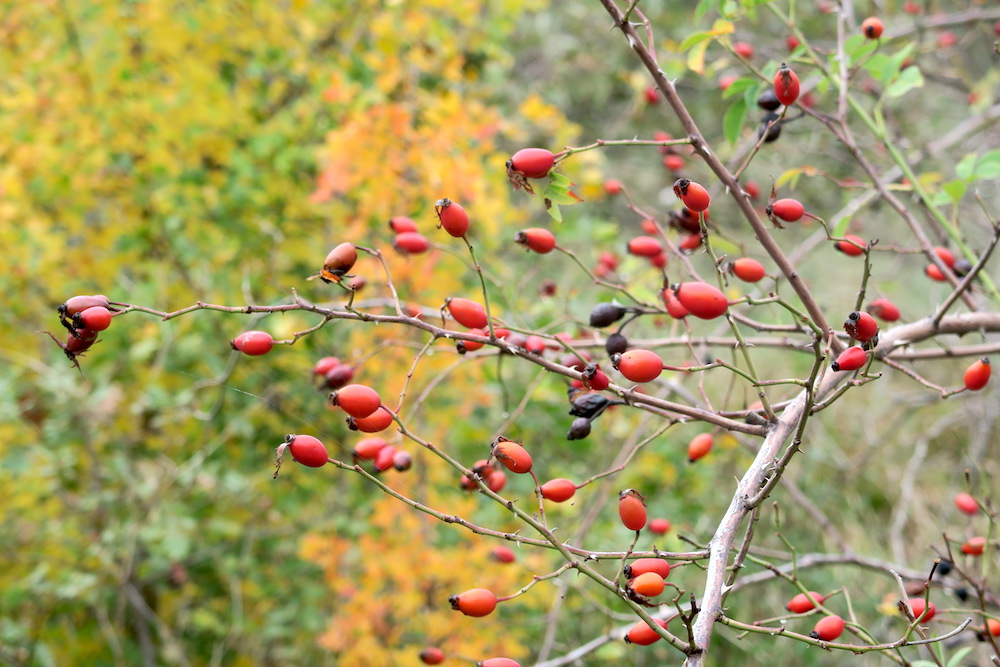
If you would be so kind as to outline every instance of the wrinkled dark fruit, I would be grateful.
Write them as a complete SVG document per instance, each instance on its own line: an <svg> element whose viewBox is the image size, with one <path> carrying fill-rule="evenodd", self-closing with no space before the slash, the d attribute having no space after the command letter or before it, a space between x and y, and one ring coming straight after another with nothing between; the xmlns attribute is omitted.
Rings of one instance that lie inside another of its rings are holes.
<svg viewBox="0 0 1000 667"><path fill-rule="evenodd" d="M770 87L761 92L757 100L757 103L760 108L767 111L776 111L781 105L774 92Z"/></svg>
<svg viewBox="0 0 1000 667"><path fill-rule="evenodd" d="M608 326L621 319L626 313L626 309L612 303L601 303L594 307L591 312L589 321L591 326L600 328Z"/></svg>
<svg viewBox="0 0 1000 667"><path fill-rule="evenodd" d="M591 428L591 421L585 417L579 417L573 421L567 435L567 440L578 440L586 438L590 434Z"/></svg>
<svg viewBox="0 0 1000 667"><path fill-rule="evenodd" d="M605 345L605 349L609 356L624 353L628 348L628 339L623 335L619 333L615 333L608 336Z"/></svg>
<svg viewBox="0 0 1000 667"><path fill-rule="evenodd" d="M965 277L972 269L972 263L963 258L955 260L954 266L952 268L953 272L959 277Z"/></svg>
<svg viewBox="0 0 1000 667"><path fill-rule="evenodd" d="M767 133L763 143L771 143L775 141L780 137L782 125L781 121L775 124L768 129L768 125L779 118L778 114L772 113L767 113L762 119L759 127L757 131L757 138L759 139Z"/></svg>
<svg viewBox="0 0 1000 667"><path fill-rule="evenodd" d="M573 416L586 418L588 421L596 418L602 414L604 410L610 406L617 405L623 405L625 401L614 400L601 393L592 392L577 393L571 396L571 407L569 414Z"/></svg>

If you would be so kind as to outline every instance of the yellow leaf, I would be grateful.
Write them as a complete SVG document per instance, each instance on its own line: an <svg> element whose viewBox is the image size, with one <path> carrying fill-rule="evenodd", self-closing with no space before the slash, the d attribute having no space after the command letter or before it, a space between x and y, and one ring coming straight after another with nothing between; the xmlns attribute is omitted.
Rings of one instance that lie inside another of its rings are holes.
<svg viewBox="0 0 1000 667"><path fill-rule="evenodd" d="M707 40L698 44L691 49L688 55L687 62L688 68L699 74L704 74L704 66L705 56L709 43Z"/></svg>
<svg viewBox="0 0 1000 667"><path fill-rule="evenodd" d="M714 36L719 36L733 33L735 30L733 23L722 19L719 19L714 22L712 30L708 33Z"/></svg>

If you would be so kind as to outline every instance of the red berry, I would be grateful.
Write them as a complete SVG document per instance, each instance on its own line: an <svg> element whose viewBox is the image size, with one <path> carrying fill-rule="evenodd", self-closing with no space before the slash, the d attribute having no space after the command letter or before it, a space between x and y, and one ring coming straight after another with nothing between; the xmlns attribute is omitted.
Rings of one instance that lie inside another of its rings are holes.
<svg viewBox="0 0 1000 667"><path fill-rule="evenodd" d="M947 280L944 274L937 265L931 264L925 268L925 272L931 279L939 282L943 282Z"/></svg>
<svg viewBox="0 0 1000 667"><path fill-rule="evenodd" d="M326 356L317 361L313 368L313 374L318 375L325 375L332 369L340 364L340 360L336 357L330 356Z"/></svg>
<svg viewBox="0 0 1000 667"><path fill-rule="evenodd" d="M512 659L504 657L494 657L477 663L477 667L521 667L520 663Z"/></svg>
<svg viewBox="0 0 1000 667"><path fill-rule="evenodd" d="M315 437L307 435L287 435L285 441L292 456L295 461L308 467L321 467L327 463L328 456L327 451L323 443Z"/></svg>
<svg viewBox="0 0 1000 667"><path fill-rule="evenodd" d="M362 419L375 413L381 405L381 400L378 393L373 389L365 385L357 384L351 384L331 393L329 398L332 404L339 407L356 419Z"/></svg>
<svg viewBox="0 0 1000 667"><path fill-rule="evenodd" d="M869 17L862 22L861 31L868 39L877 39L882 35L884 27L882 22L879 18L873 17Z"/></svg>
<svg viewBox="0 0 1000 667"><path fill-rule="evenodd" d="M667 288L663 290L662 295L665 307L669 315L676 319L684 319L689 313L677 298L672 289Z"/></svg>
<svg viewBox="0 0 1000 667"><path fill-rule="evenodd" d="M744 192L753 199L758 199L760 195L760 188L758 184L754 181L748 181L743 185Z"/></svg>
<svg viewBox="0 0 1000 667"><path fill-rule="evenodd" d="M932 620L936 612L936 608L933 602L929 602L922 598L913 598L909 599L909 604L916 620L917 619L922 623L927 623Z"/></svg>
<svg viewBox="0 0 1000 667"><path fill-rule="evenodd" d="M468 340L457 340L456 347L460 355L480 349L485 345L481 342ZM479 336L488 336L487 332L482 329L476 328L469 330L467 333Z"/></svg>
<svg viewBox="0 0 1000 667"><path fill-rule="evenodd" d="M383 407L379 407L375 412L368 416L363 418L358 418L352 416L348 418L348 424L349 428L366 433L376 433L385 430L391 426L393 422L393 417L391 413Z"/></svg>
<svg viewBox="0 0 1000 667"><path fill-rule="evenodd" d="M774 82L774 91L778 101L785 106L789 106L795 102L799 95L800 87L799 80L796 74L783 62L775 75Z"/></svg>
<svg viewBox="0 0 1000 667"><path fill-rule="evenodd" d="M87 351L93 344L97 342L97 334L81 329L75 329L76 335L70 334L67 339L64 345L64 350L69 354L77 355Z"/></svg>
<svg viewBox="0 0 1000 667"><path fill-rule="evenodd" d="M937 41L938 48L949 48L953 46L957 43L957 37L952 31L944 31L939 34Z"/></svg>
<svg viewBox="0 0 1000 667"><path fill-rule="evenodd" d="M614 253L608 252L604 252L599 255L598 262L607 267L612 271L616 269L618 264L618 258Z"/></svg>
<svg viewBox="0 0 1000 667"><path fill-rule="evenodd" d="M669 154L664 157L663 162L664 166L669 170L673 172L678 172L684 169L685 165L685 161L680 155L674 154Z"/></svg>
<svg viewBox="0 0 1000 667"><path fill-rule="evenodd" d="M846 235L843 240L837 241L834 245L835 249L849 256L859 256L863 255L866 244L862 238L855 235Z"/></svg>
<svg viewBox="0 0 1000 667"><path fill-rule="evenodd" d="M689 252L698 248L702 242L702 237L700 233L691 233L685 237L679 245L680 250Z"/></svg>
<svg viewBox="0 0 1000 667"><path fill-rule="evenodd" d="M786 198L775 201L767 207L767 211L769 215L773 214L775 216L786 222L795 222L802 218L804 214L804 206L797 200L790 198Z"/></svg>
<svg viewBox="0 0 1000 667"><path fill-rule="evenodd" d="M744 59L751 59L754 55L754 50L751 44L741 41L735 43L733 46L735 52Z"/></svg>
<svg viewBox="0 0 1000 667"><path fill-rule="evenodd" d="M951 269L954 268L956 259L951 251L943 247L935 247L931 249L934 252L944 265Z"/></svg>
<svg viewBox="0 0 1000 667"><path fill-rule="evenodd" d="M564 478L555 478L540 486L541 496L546 499L561 503L570 499L575 495L576 487L575 483L568 479Z"/></svg>
<svg viewBox="0 0 1000 667"><path fill-rule="evenodd" d="M625 637L625 641L630 644L642 645L643 646L652 644L661 639L660 635L650 626L644 620L640 620L630 628ZM665 629L667 627L667 623L661 619L653 619L656 624Z"/></svg>
<svg viewBox="0 0 1000 667"><path fill-rule="evenodd" d="M415 222L411 218L404 216L395 216L389 220L388 225L393 232L397 234L407 232L417 232L417 227Z"/></svg>
<svg viewBox="0 0 1000 667"><path fill-rule="evenodd" d="M868 358L867 352L859 346L854 346L848 348L842 352L832 366L832 371L853 371L864 367L867 362Z"/></svg>
<svg viewBox="0 0 1000 667"><path fill-rule="evenodd" d="M77 295L69 299L64 303L59 306L57 310L62 317L69 317L81 312L92 307L104 307L110 309L110 304L107 298L103 295Z"/></svg>
<svg viewBox="0 0 1000 667"><path fill-rule="evenodd" d="M733 262L731 268L732 273L739 279L749 283L756 283L765 277L766 273L764 266L757 260L750 258L740 258Z"/></svg>
<svg viewBox="0 0 1000 667"><path fill-rule="evenodd" d="M488 322L486 311L484 307L480 304L465 298L457 297L453 297L446 300L446 307L449 311L452 317L460 324L470 329L476 328L483 329L487 328Z"/></svg>
<svg viewBox="0 0 1000 667"><path fill-rule="evenodd" d="M506 564L514 562L517 559L514 551L508 547L504 546L496 546L491 552L490 557L495 561Z"/></svg>
<svg viewBox="0 0 1000 667"><path fill-rule="evenodd" d="M713 319L722 315L728 308L728 302L722 291L715 287L703 282L686 282L674 287L674 292L681 305L691 314L701 319Z"/></svg>
<svg viewBox="0 0 1000 667"><path fill-rule="evenodd" d="M798 38L793 35L786 36L786 47L790 53L796 50L800 44Z"/></svg>
<svg viewBox="0 0 1000 667"><path fill-rule="evenodd" d="M379 472L387 470L392 467L398 450L395 446L387 445L378 452L374 458L373 463L373 468Z"/></svg>
<svg viewBox="0 0 1000 667"><path fill-rule="evenodd" d="M690 233L700 233L701 227L698 214L683 206L681 209L671 214L670 219L670 224L674 227ZM708 211L704 211L704 219L708 220L710 216Z"/></svg>
<svg viewBox="0 0 1000 667"><path fill-rule="evenodd" d="M988 383L991 373L991 367L989 359L984 357L970 365L966 371L964 377L964 382L966 389L973 391L977 391L981 389Z"/></svg>
<svg viewBox="0 0 1000 667"><path fill-rule="evenodd" d="M342 276L349 272L354 265L358 257L356 247L349 242L345 242L338 245L329 252L326 258L322 269L319 275L325 282L339 282Z"/></svg>
<svg viewBox="0 0 1000 667"><path fill-rule="evenodd" d="M541 356L547 348L546 340L536 335L531 335L526 338L522 346L529 352Z"/></svg>
<svg viewBox="0 0 1000 667"><path fill-rule="evenodd" d="M671 527L671 523L667 520L662 518L656 518L651 520L650 521L648 527L649 531L655 534L662 535L668 533Z"/></svg>
<svg viewBox="0 0 1000 667"><path fill-rule="evenodd" d="M604 188L605 192L609 195L617 195L621 193L623 189L623 185L619 180L615 179L609 179L604 182Z"/></svg>
<svg viewBox="0 0 1000 667"><path fill-rule="evenodd" d="M702 433L694 437L690 442L688 448L688 458L690 463L700 459L707 455L711 451L713 444L713 436L709 433Z"/></svg>
<svg viewBox="0 0 1000 667"><path fill-rule="evenodd" d="M393 242L393 247L399 252L405 254L420 254L426 251L429 247L429 241L421 234L417 232L403 232L396 235Z"/></svg>
<svg viewBox="0 0 1000 667"><path fill-rule="evenodd" d="M408 452L400 450L395 453L392 459L392 466L398 471L406 471L412 466L412 455Z"/></svg>
<svg viewBox="0 0 1000 667"><path fill-rule="evenodd" d="M363 460L373 460L377 455L388 443L383 439L379 437L361 439L355 446L353 454L356 459Z"/></svg>
<svg viewBox="0 0 1000 667"><path fill-rule="evenodd" d="M915 15L921 13L922 9L921 5L914 0L907 0L903 5L903 9L906 13Z"/></svg>
<svg viewBox="0 0 1000 667"><path fill-rule="evenodd" d="M979 509L978 503L972 495L966 492L961 492L955 495L954 501L957 508L962 512L970 516L978 513Z"/></svg>
<svg viewBox="0 0 1000 667"><path fill-rule="evenodd" d="M461 611L464 615L475 617L481 617L486 616L493 612L496 607L497 602L496 597L490 590L481 588L474 588L457 595L450 596L449 601L453 610Z"/></svg>
<svg viewBox="0 0 1000 667"><path fill-rule="evenodd" d="M458 238L464 237L469 227L469 216L462 206L454 202L447 198L441 198L435 204L435 209L439 219L441 227L452 236Z"/></svg>
<svg viewBox="0 0 1000 667"><path fill-rule="evenodd" d="M334 367L325 374L325 379L323 385L326 389L333 390L337 390L350 383L353 378L354 373L354 369L350 366L346 364L341 364Z"/></svg>
<svg viewBox="0 0 1000 667"><path fill-rule="evenodd" d="M112 318L111 310L103 306L93 306L74 315L72 319L75 328L84 329L90 332L97 332L105 330L110 326Z"/></svg>
<svg viewBox="0 0 1000 667"><path fill-rule="evenodd" d="M875 319L869 313L858 311L851 312L844 323L845 331L854 339L860 342L865 343L873 340L877 337L879 328Z"/></svg>
<svg viewBox="0 0 1000 667"><path fill-rule="evenodd" d="M645 257L653 257L663 253L663 247L659 240L650 236L640 236L630 239L627 246L627 251L633 255Z"/></svg>
<svg viewBox="0 0 1000 667"><path fill-rule="evenodd" d="M549 230L542 228L529 228L518 232L515 236L515 242L526 247L531 250L540 254L547 254L553 250L556 244L556 240L553 234Z"/></svg>
<svg viewBox="0 0 1000 667"><path fill-rule="evenodd" d="M675 194L684 204L690 210L696 212L702 212L708 209L710 204L710 198L708 192L702 185L685 178L680 178L675 181L673 187Z"/></svg>
<svg viewBox="0 0 1000 667"><path fill-rule="evenodd" d="M539 148L527 148L520 150L514 154L508 163L509 169L519 172L525 177L538 179L545 178L554 165L555 157L553 153L545 149Z"/></svg>
<svg viewBox="0 0 1000 667"><path fill-rule="evenodd" d="M984 551L986 543L985 537L980 536L971 538L965 543L962 545L961 550L963 554L977 556L981 555Z"/></svg>
<svg viewBox="0 0 1000 667"><path fill-rule="evenodd" d="M610 379L597 365L593 371L593 375L585 376L584 385L588 388L597 391L602 391L608 388L610 384ZM589 369L585 368L585 373L587 373Z"/></svg>
<svg viewBox="0 0 1000 667"><path fill-rule="evenodd" d="M392 467L395 456L398 450L395 446L388 445L378 452L373 461L373 467L377 472L385 471Z"/></svg>
<svg viewBox="0 0 1000 667"><path fill-rule="evenodd" d="M379 472L385 471L392 467L393 467L396 456L400 451L393 445L388 445L380 450L373 462L374 469Z"/></svg>
<svg viewBox="0 0 1000 667"><path fill-rule="evenodd" d="M236 337L231 343L231 347L244 353L250 356L259 356L265 354L271 350L274 344L274 339L269 333L261 331L247 331Z"/></svg>
<svg viewBox="0 0 1000 667"><path fill-rule="evenodd" d="M428 647L423 649L419 655L420 659L424 664L433 665L441 664L445 659L445 655L438 647Z"/></svg>
<svg viewBox="0 0 1000 667"><path fill-rule="evenodd" d="M492 447L492 455L503 464L506 468L512 472L520 474L529 472L532 467L532 459L530 455L521 444L504 438L503 436L499 436Z"/></svg>
<svg viewBox="0 0 1000 667"><path fill-rule="evenodd" d="M841 636L845 626L844 620L840 616L832 615L821 619L816 624L810 636L823 641L832 641Z"/></svg>
<svg viewBox="0 0 1000 667"><path fill-rule="evenodd" d="M642 529L646 524L647 516L644 499L638 492L633 489L627 489L619 492L619 515L624 526L629 530L638 531Z"/></svg>
<svg viewBox="0 0 1000 667"><path fill-rule="evenodd" d="M500 470L490 470L488 477L484 480L488 488L495 493L498 493L505 487L507 478L505 473Z"/></svg>
<svg viewBox="0 0 1000 667"><path fill-rule="evenodd" d="M633 591L645 597L655 597L662 593L665 587L665 583L663 577L656 573L652 572L648 572L636 577L630 584Z"/></svg>
<svg viewBox="0 0 1000 667"><path fill-rule="evenodd" d="M887 322L894 322L900 320L900 312L897 306L889 300L884 298L880 298L875 300L869 304L867 311L876 317Z"/></svg>
<svg viewBox="0 0 1000 667"><path fill-rule="evenodd" d="M633 349L614 357L612 361L618 371L630 381L640 383L651 382L659 376L663 369L662 359L653 351L642 349Z"/></svg>
<svg viewBox="0 0 1000 667"><path fill-rule="evenodd" d="M989 634L995 637L1000 637L1000 621L993 619L987 619L986 624L985 631L989 632Z"/></svg>
<svg viewBox="0 0 1000 667"><path fill-rule="evenodd" d="M638 577L647 572L655 572L665 579L669 576L671 568L668 562L659 558L640 558L625 566L624 573L627 578L633 578Z"/></svg>
<svg viewBox="0 0 1000 667"><path fill-rule="evenodd" d="M815 608L814 602L804 593L800 593L792 598L786 606L789 612L799 614L807 612ZM817 592L810 590L810 595L816 603L822 604L826 598Z"/></svg>

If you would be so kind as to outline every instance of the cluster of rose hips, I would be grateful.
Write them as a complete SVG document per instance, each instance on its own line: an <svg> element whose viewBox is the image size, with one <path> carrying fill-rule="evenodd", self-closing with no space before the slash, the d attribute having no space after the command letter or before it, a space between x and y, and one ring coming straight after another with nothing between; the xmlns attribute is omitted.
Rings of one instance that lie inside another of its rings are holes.
<svg viewBox="0 0 1000 667"><path fill-rule="evenodd" d="M99 334L110 326L113 315L120 311L103 295L77 295L69 299L57 308L60 322L68 331L68 336L62 341L48 331L43 332L50 336L62 350L76 368L80 368L78 359L98 341Z"/></svg>

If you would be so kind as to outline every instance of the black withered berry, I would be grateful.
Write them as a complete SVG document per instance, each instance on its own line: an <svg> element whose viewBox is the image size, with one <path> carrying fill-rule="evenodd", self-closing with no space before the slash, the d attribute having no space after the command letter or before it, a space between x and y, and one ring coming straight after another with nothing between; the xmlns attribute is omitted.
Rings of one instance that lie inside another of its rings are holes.
<svg viewBox="0 0 1000 667"><path fill-rule="evenodd" d="M621 319L626 313L626 309L613 303L600 303L594 307L590 315L590 325L598 328L608 326Z"/></svg>
<svg viewBox="0 0 1000 667"><path fill-rule="evenodd" d="M591 421L585 417L579 417L573 421L567 435L567 440L577 440L586 438L590 434L591 428Z"/></svg>

